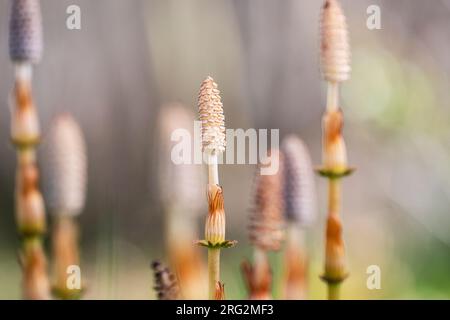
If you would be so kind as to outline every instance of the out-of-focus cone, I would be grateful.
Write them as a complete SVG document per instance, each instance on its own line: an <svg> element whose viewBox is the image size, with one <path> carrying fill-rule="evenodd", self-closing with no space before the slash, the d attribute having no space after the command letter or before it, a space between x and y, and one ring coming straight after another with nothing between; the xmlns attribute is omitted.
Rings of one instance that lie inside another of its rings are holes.
<svg viewBox="0 0 450 320"><path fill-rule="evenodd" d="M58 215L78 216L84 208L85 202L87 179L87 169L86 146L81 129L73 117L68 114L63 114L56 117L53 121L46 140L43 159L44 189L47 204L50 210L51 214Z"/></svg>
<svg viewBox="0 0 450 320"><path fill-rule="evenodd" d="M285 215L288 222L296 224L303 228L307 228L316 220L317 212L317 203L316 188L314 178L314 173L311 158L307 147L301 139L294 135L290 135L283 139L281 149L284 156L284 183L283 194Z"/></svg>
<svg viewBox="0 0 450 320"><path fill-rule="evenodd" d="M283 199L283 166L282 153L278 150L271 150L268 159L263 160L264 165L259 165L270 167L272 161L277 161L279 164L277 173L267 175L262 175L259 167L255 176L253 200L253 207L251 211L249 226L248 226L250 241L254 246L264 251L275 251L279 250L283 242L285 234L284 231L285 222L283 214L283 208L284 204Z"/></svg>
<svg viewBox="0 0 450 320"><path fill-rule="evenodd" d="M11 60L15 62L24 63L37 63L41 58L43 49L42 20L39 0L11 0L11 9L9 35L9 49Z"/></svg>

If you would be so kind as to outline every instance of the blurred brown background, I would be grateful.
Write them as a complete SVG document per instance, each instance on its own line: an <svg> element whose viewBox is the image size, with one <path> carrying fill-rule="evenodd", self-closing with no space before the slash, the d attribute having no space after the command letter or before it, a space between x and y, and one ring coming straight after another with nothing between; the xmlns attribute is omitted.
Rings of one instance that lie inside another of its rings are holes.
<svg viewBox="0 0 450 320"><path fill-rule="evenodd" d="M322 1L304 0L183 0L132 0L42 0L45 41L44 59L35 70L34 91L44 133L53 116L66 110L72 113L84 130L89 150L89 186L86 208L81 218L84 265L82 269L88 280L88 298L153 298L149 261L163 255L162 214L158 196L155 121L159 107L165 102L178 100L195 110L199 84L208 75L213 76L221 89L228 128L279 128L281 136L292 132L300 135L311 149L313 161L319 165L321 136L320 118L325 106L325 90L318 68L319 16ZM450 1L388 0L355 1L341 0L349 23L353 52L353 79L343 86L343 108L346 119L345 135L351 163L359 169L345 184L344 213L345 229L351 272L344 294L347 298L450 298L450 134ZM0 116L0 298L19 298L20 273L16 260L17 241L13 212L15 153L9 141L9 97L13 72L7 50L9 1L0 0L0 97L2 109ZM225 280L229 297L244 298L243 286L236 276L239 262L249 251L245 230L253 166L232 165L221 167L220 172L225 194L229 238L239 240L239 247L224 253ZM324 286L318 279L322 264L325 184L317 178L320 206L320 217L310 236L312 259L311 282L313 298L323 298ZM82 11L82 30L69 31L65 25L67 5L78 4ZM366 287L366 267L373 264L382 267L382 290L369 291ZM382 30L369 31L366 26L366 9L371 3L381 7Z"/></svg>

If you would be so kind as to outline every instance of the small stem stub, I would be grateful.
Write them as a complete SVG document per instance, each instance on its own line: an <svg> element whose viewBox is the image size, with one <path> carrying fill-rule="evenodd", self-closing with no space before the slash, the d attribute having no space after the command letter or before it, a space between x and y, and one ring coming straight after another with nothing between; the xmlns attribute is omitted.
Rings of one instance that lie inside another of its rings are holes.
<svg viewBox="0 0 450 320"><path fill-rule="evenodd" d="M328 300L339 300L340 298L340 294L341 282L337 283L328 283Z"/></svg>

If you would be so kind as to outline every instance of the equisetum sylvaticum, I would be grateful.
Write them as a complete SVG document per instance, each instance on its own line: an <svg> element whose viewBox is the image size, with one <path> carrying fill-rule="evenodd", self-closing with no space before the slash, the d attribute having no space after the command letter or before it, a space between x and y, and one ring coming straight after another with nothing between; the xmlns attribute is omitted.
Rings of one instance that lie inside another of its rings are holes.
<svg viewBox="0 0 450 320"><path fill-rule="evenodd" d="M20 261L23 273L23 299L50 299L50 288L47 270L47 263L43 247L43 239L47 229L44 202L39 187L39 173L36 161L36 148L40 140L40 129L38 116L32 93L32 78L33 66L39 62L42 56L43 42L42 20L39 0L13 0L11 4L9 32L9 44L10 58L14 65L15 75L15 80L12 98L11 138L17 152L17 161L15 195L16 207L16 220L19 234L21 238Z"/></svg>
<svg viewBox="0 0 450 320"><path fill-rule="evenodd" d="M250 219L248 228L250 241L254 247L253 254L253 264L245 260L241 266L244 278L249 294L249 298L255 300L263 300L272 299L272 272L268 258L268 253L272 251L277 251L281 248L285 235L285 224L283 214L283 208L284 204L283 199L283 158L280 150L270 150L268 156L264 159L261 162L255 176L253 196L253 206L251 209ZM269 174L263 174L261 168L266 166L279 169Z"/></svg>
<svg viewBox="0 0 450 320"><path fill-rule="evenodd" d="M308 255L306 244L306 232L315 220L317 214L316 195L316 191L314 179L314 173L310 155L308 149L301 139L294 135L289 135L283 139L281 147L284 157L284 186L283 190L284 208L285 216L287 224L284 264L283 289L283 298L291 300L299 300L307 298Z"/></svg>
<svg viewBox="0 0 450 320"><path fill-rule="evenodd" d="M44 152L42 161L44 194L48 208L52 218L52 269L53 281L52 290L54 297L62 299L79 299L83 290L81 275L78 236L79 231L78 218L84 209L87 178L87 161L85 141L80 127L71 115L66 113L57 116L52 123L43 147ZM79 276L68 277L72 274Z"/></svg>
<svg viewBox="0 0 450 320"><path fill-rule="evenodd" d="M321 66L324 79L327 83L327 106L322 122L323 138L322 155L323 161L322 166L317 172L328 179L328 214L326 230L325 266L322 278L328 286L328 299L339 299L341 285L348 275L342 231L341 206L341 179L352 172L347 163L347 156L345 143L342 135L343 121L343 114L339 105L339 85L350 78L351 68L350 64L351 56L347 23L341 6L337 0L326 0L322 10L321 25Z"/></svg>
<svg viewBox="0 0 450 320"><path fill-rule="evenodd" d="M205 239L197 241L198 244L208 248L208 274L209 298L212 300L218 296L216 293L220 280L220 253L222 248L228 248L235 245L235 241L226 240L225 235L225 216L223 190L219 184L218 163L219 157L225 150L226 143L225 136L225 119L219 90L217 85L211 77L207 77L202 83L198 97L199 118L201 122L202 149L204 157L208 167L208 182L207 187L208 213L205 224Z"/></svg>
<svg viewBox="0 0 450 320"><path fill-rule="evenodd" d="M183 299L207 299L207 284L206 267L201 258L201 248L192 245L193 240L197 239L197 222L204 206L204 189L202 183L203 174L200 166L195 164L179 163L172 158L172 151L175 143L171 138L175 136L178 137L177 129L187 132L193 136L195 116L193 112L180 103L175 102L162 105L158 119L158 131L159 135L157 138L159 149L157 153L158 157L159 190L165 219L165 240L169 265L179 279L180 295Z"/></svg>

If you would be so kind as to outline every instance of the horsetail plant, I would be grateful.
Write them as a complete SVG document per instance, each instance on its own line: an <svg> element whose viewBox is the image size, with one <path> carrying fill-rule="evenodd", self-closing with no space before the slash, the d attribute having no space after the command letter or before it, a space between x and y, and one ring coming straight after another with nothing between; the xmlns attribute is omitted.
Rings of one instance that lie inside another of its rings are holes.
<svg viewBox="0 0 450 320"><path fill-rule="evenodd" d="M250 217L249 228L249 235L250 241L254 247L253 266L248 261L244 261L241 266L244 277L249 293L249 298L253 300L265 300L272 299L271 288L272 274L268 259L268 252L280 250L282 244L285 236L285 225L283 215L283 159L280 150L271 150L269 156L261 162L260 166L278 167L277 173L269 175L261 175L261 170L257 170L254 183L253 206Z"/></svg>
<svg viewBox="0 0 450 320"><path fill-rule="evenodd" d="M58 116L53 122L46 141L43 165L44 189L48 207L53 217L52 239L53 253L53 268L54 276L53 293L55 297L62 299L76 299L81 297L82 289L81 284L68 286L67 282L68 268L72 266L79 266L80 262L78 244L78 227L77 218L83 210L85 203L86 185L87 179L86 148L81 129L73 118L68 113Z"/></svg>
<svg viewBox="0 0 450 320"><path fill-rule="evenodd" d="M32 77L33 65L41 60L43 44L42 35L42 21L39 0L13 0L11 4L9 32L9 47L10 57L15 69L15 81L12 98L11 139L17 150L17 163L15 196L16 206L16 220L18 229L22 242L22 247L20 251L20 260L23 272L23 298L28 299L50 299L50 289L47 271L47 263L42 243L46 230L46 223L44 203L39 187L39 174L36 162L36 148L40 139L40 132L38 116L32 95Z"/></svg>
<svg viewBox="0 0 450 320"><path fill-rule="evenodd" d="M283 287L284 299L293 300L298 300L305 299L307 292L307 263L308 257L305 246L305 230L314 222L316 215L316 198L314 178L314 174L308 149L301 139L294 135L289 135L283 139L281 149L284 156L284 186L283 190L284 210L287 223Z"/></svg>
<svg viewBox="0 0 450 320"><path fill-rule="evenodd" d="M176 274L179 281L181 296L185 299L206 299L207 281L205 266L200 258L200 248L191 245L197 232L197 220L202 208L203 191L201 185L202 174L200 166L193 164L174 164L170 159L174 142L170 139L177 129L187 130L193 135L194 116L186 107L179 103L170 103L162 106L158 119L159 129L159 159L158 164L160 195L165 216L165 226L166 243L169 264Z"/></svg>
<svg viewBox="0 0 450 320"><path fill-rule="evenodd" d="M236 241L230 241L225 239L225 217L223 193L222 187L219 185L218 166L218 158L225 150L226 143L225 138L225 119L219 90L217 85L211 77L208 77L202 82L198 98L199 116L202 127L202 150L208 166L208 183L207 187L208 213L205 225L205 239L196 242L199 244L208 248L208 265L209 299L213 300L216 296L216 287L220 281L220 252L221 248L227 248L235 245Z"/></svg>
<svg viewBox="0 0 450 320"><path fill-rule="evenodd" d="M349 79L351 68L350 64L351 56L346 19L338 0L326 0L322 11L321 24L321 58L322 72L328 87L326 111L324 115L322 124L323 128L323 165L317 172L328 179L328 213L326 233L325 268L322 278L328 285L328 298L335 300L340 298L340 286L348 275L345 259L345 251L342 233L342 223L340 215L341 199L341 179L352 172L347 163L346 147L342 135L343 115L339 106L339 87L340 83Z"/></svg>
<svg viewBox="0 0 450 320"><path fill-rule="evenodd" d="M154 278L154 289L156 293L159 300L176 300L180 298L180 292L177 279L175 275L170 271L170 269L158 261L154 261L151 266L153 270Z"/></svg>

